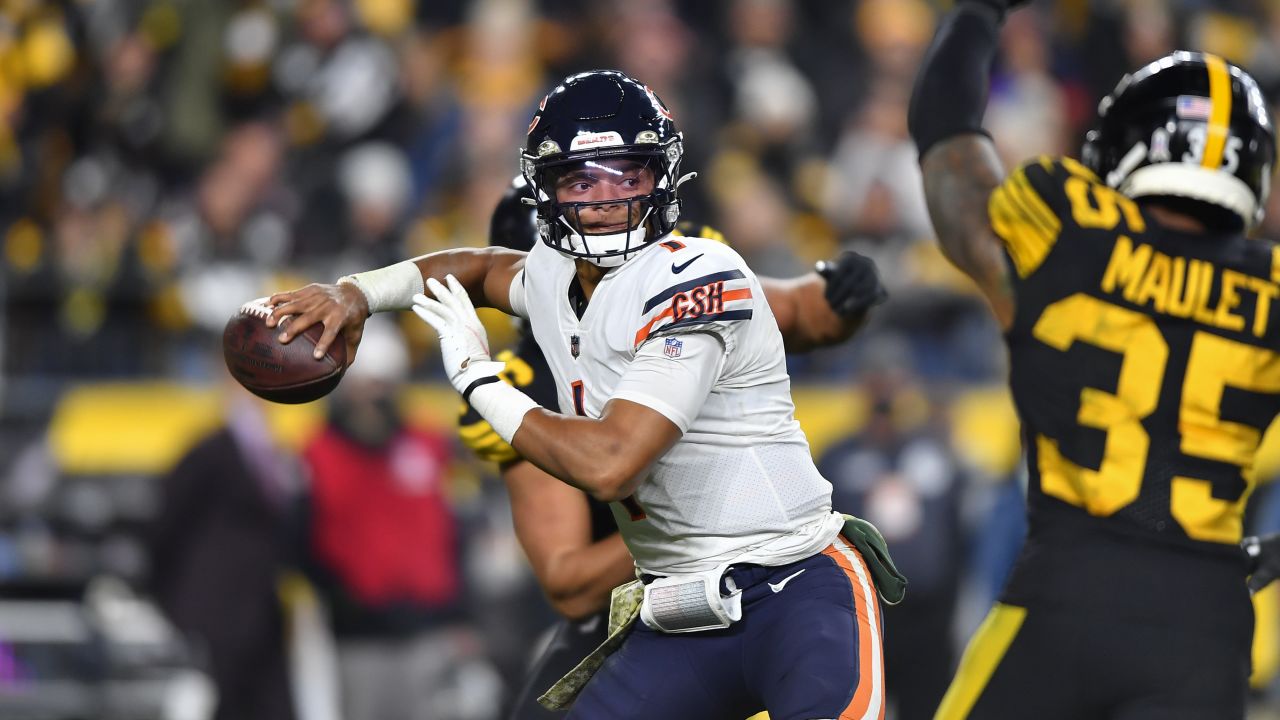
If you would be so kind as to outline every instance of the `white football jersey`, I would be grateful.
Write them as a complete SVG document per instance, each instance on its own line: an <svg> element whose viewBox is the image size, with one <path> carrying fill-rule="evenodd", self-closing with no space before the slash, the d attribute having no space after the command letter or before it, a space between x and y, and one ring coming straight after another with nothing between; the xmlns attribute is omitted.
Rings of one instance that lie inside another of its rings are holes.
<svg viewBox="0 0 1280 720"><path fill-rule="evenodd" d="M817 553L834 539L843 521L831 508L831 484L816 471L806 438L795 419L781 335L759 282L738 254L721 243L701 238L672 236L651 246L604 276L579 320L568 296L575 262L541 243L536 244L516 282L521 282L532 331L556 379L561 412L599 418L639 348L648 343L662 343L665 356L678 363L687 333L711 333L724 345L725 358L708 397L690 420L672 414L674 385L655 381L652 388L629 386L624 399L647 405L673 420L685 434L654 466L629 499L611 504L620 529L640 571L659 575L706 571L729 562L781 565Z"/></svg>

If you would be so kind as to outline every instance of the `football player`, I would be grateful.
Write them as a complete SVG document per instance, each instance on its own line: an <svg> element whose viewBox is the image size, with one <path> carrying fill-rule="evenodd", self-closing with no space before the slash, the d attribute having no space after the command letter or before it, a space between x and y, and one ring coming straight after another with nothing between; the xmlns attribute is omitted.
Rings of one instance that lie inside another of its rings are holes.
<svg viewBox="0 0 1280 720"><path fill-rule="evenodd" d="M962 0L941 24L917 78L908 123L919 150L927 199L942 250L983 292L1006 335L1011 389L1020 415L1028 461L1029 535L999 601L972 639L936 718L1219 720L1244 717L1253 619L1241 544L1243 509L1256 481L1253 464L1261 436L1280 409L1280 317L1271 307L1280 294L1280 249L1248 235L1262 217L1275 159L1273 123L1258 85L1244 70L1211 54L1177 51L1126 75L1101 103L1080 159L1040 157L1006 174L982 125L989 73L1004 16L1014 4L999 0Z"/></svg>
<svg viewBox="0 0 1280 720"><path fill-rule="evenodd" d="M646 86L616 71L595 71L569 77L546 97L533 119L521 165L535 194L541 241L527 254L491 248L447 251L272 297L272 321L298 316L286 329L324 324L319 353L341 333L353 352L367 313L410 307L440 333L444 365L455 388L525 460L573 487L609 504L641 582L616 595L616 632L547 699L564 703L590 675L568 714L569 718L741 718L767 708L775 718L884 717L879 590L888 602L901 598L902 585L874 528L831 511L831 486L817 471L793 412L781 334L760 282L731 248L710 239L671 235L678 221L683 141L666 107ZM555 380L561 413L546 410L498 377L505 364L492 361L473 301L526 318Z"/></svg>
<svg viewBox="0 0 1280 720"><path fill-rule="evenodd" d="M564 619L554 627L547 647L533 663L524 684L512 704L511 720L560 717L537 702L537 698L607 638L610 591L634 577L634 564L624 545L608 505L555 479L521 457L473 408L466 404L458 428L463 441L483 459L497 461L510 498L515 529L537 579L553 607ZM888 297L871 261L849 251L820 264L817 271L792 282L759 278L788 350L804 349L843 340L859 326L869 308ZM517 177L494 211L490 227L490 245L528 252L539 240L533 191L523 177ZM531 334L524 332L515 350L497 354L507 364L503 376L544 407L557 407L556 390L548 365ZM681 220L672 234L677 237L693 236L724 241L721 234L713 228Z"/></svg>

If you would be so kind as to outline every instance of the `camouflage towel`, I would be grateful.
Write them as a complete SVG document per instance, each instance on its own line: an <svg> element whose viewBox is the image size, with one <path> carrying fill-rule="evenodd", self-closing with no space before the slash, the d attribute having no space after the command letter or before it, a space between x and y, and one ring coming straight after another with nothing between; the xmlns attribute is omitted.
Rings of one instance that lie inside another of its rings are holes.
<svg viewBox="0 0 1280 720"><path fill-rule="evenodd" d="M644 586L639 579L613 589L611 598L607 639L574 668L537 699L543 707L552 710L563 710L569 707L594 674L603 664L607 657L619 648L639 616L644 594Z"/></svg>
<svg viewBox="0 0 1280 720"><path fill-rule="evenodd" d="M861 554L869 569L878 592L886 604L897 605L904 597L907 584L907 579L895 566L889 553L886 542L877 528L869 522L851 515L844 514L845 522L841 533Z"/></svg>

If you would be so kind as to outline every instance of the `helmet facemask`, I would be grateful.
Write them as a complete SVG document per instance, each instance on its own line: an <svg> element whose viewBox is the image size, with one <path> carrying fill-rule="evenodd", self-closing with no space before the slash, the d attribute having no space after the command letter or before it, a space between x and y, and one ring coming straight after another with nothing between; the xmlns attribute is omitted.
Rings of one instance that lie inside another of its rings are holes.
<svg viewBox="0 0 1280 720"><path fill-rule="evenodd" d="M568 256L587 260L601 267L617 267L634 257L645 246L669 233L678 219L679 203L673 191L676 180L672 175L666 152L659 147L637 153L633 145L625 154L595 153L585 158L575 154L549 162L531 162L534 171L529 179L537 193L539 233L547 244Z"/></svg>
<svg viewBox="0 0 1280 720"><path fill-rule="evenodd" d="M675 229L679 214L678 185L694 176L679 174L683 152L682 137L668 109L647 86L615 70L596 70L569 76L543 99L530 123L521 158L522 172L533 191L540 236L544 243L567 256L608 268L619 266ZM582 173L587 185L576 195L571 190L572 173ZM637 184L624 172L642 168L643 186Z"/></svg>

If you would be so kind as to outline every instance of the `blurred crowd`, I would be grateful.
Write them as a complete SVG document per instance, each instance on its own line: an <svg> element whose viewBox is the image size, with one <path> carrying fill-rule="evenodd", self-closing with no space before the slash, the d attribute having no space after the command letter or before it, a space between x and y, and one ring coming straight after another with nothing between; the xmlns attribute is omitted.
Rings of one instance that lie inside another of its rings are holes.
<svg viewBox="0 0 1280 720"><path fill-rule="evenodd" d="M37 585L80 587L107 570L159 604L185 637L190 659L218 686L236 688L247 666L276 686L226 717L329 717L325 707L347 707L347 720L404 717L495 717L550 615L519 558L498 484L453 441L451 394L433 423L408 423L397 391L439 378L431 332L415 319L391 321L379 330L396 362L346 380L308 437L266 448L262 407L226 386L217 344L224 322L242 301L443 248L486 244L491 210L512 179L531 110L559 77L581 70L614 66L646 82L673 109L697 180L681 187L685 218L715 226L759 273L788 278L847 247L875 257L892 297L854 342L789 361L797 386L846 387L858 400L847 418L817 413L825 429L814 445L842 503L885 529L913 583L910 623L929 631L886 640L886 652L911 659L932 641L941 650L901 675L899 698L939 695L960 643L999 586L1021 534L1016 451L995 442L989 408L965 414L967 398L1004 382L999 332L966 284L935 250L905 117L911 83L944 2L889 0L13 0L0 4L0 596L58 594ZM1280 3L1263 0L1049 0L1008 20L987 120L1008 167L1037 154L1074 154L1102 95L1128 70L1179 47L1217 52L1251 70L1272 100L1280 99ZM85 476L62 467L45 431L68 390L87 383L161 379L214 390L222 430L160 468ZM0 631L0 692L29 675ZM1258 530L1280 530L1280 503L1259 490ZM331 470L350 465L371 476L365 486L349 488ZM1263 234L1280 239L1280 201L1275 194ZM87 538L76 556L49 538L77 532ZM395 686L430 687L440 702L418 701ZM379 710L379 699L421 708L420 716ZM346 698L329 698L321 678L341 676ZM219 633L244 628L253 617L255 644ZM511 340L511 326L489 317L497 344ZM233 561L227 543L241 542L251 563ZM102 503L115 504L115 526L100 517ZM928 715L899 702L901 720Z"/></svg>

